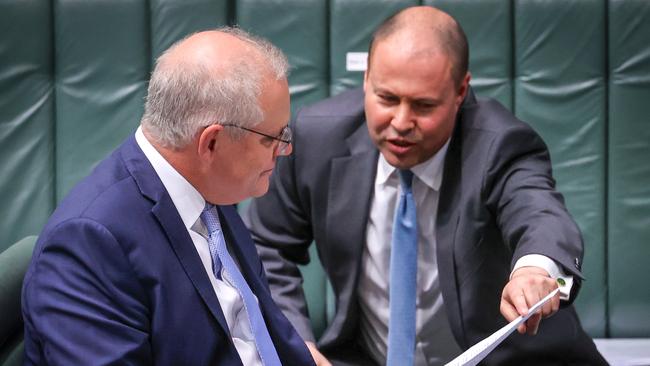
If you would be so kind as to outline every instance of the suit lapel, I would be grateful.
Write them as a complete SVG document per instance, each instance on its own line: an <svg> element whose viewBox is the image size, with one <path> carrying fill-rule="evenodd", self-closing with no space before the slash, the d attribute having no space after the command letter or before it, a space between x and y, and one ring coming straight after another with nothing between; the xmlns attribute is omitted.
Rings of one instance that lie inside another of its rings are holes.
<svg viewBox="0 0 650 366"><path fill-rule="evenodd" d="M368 218L374 179L377 164L378 152L369 138L365 122L346 140L350 150L350 155L333 159L329 181L327 214L326 219L327 245L332 246L322 253L331 253L332 257L327 259L336 265L329 265L332 283L340 284L344 292L338 297L349 301L340 302L339 306L349 306L354 298L359 275L362 251L365 241L365 231ZM341 309L340 314L347 314L349 309Z"/></svg>
<svg viewBox="0 0 650 366"><path fill-rule="evenodd" d="M457 270L454 255L456 249L456 234L459 226L462 189L463 144L465 138L466 123L464 110L471 107L476 103L476 99L471 88L462 104L444 164L443 177L439 197L437 220L436 224L438 273L440 284L445 306L452 330L456 339L463 348L468 348L462 320L462 315L457 278Z"/></svg>
<svg viewBox="0 0 650 366"><path fill-rule="evenodd" d="M452 140L445 160L443 181L439 196L438 210L436 226L436 251L438 266L439 282L444 301L446 311L455 337L463 348L466 348L464 331L463 331L456 278L456 268L454 260L454 247L456 232L459 221L459 213L454 207L458 207L460 178L459 159L460 149Z"/></svg>
<svg viewBox="0 0 650 366"><path fill-rule="evenodd" d="M226 334L230 335L228 326L217 297L204 267L187 231L178 229L184 227L183 223L168 195L164 195L160 201L153 207L152 211L160 223L169 238L169 242L189 278L202 299L218 322L224 330Z"/></svg>
<svg viewBox="0 0 650 366"><path fill-rule="evenodd" d="M143 195L154 202L152 212L160 224L168 239L169 243L190 280L202 299L226 334L230 337L229 329L212 285L191 239L174 204L155 171L132 136L125 144L122 154L127 168L137 183Z"/></svg>

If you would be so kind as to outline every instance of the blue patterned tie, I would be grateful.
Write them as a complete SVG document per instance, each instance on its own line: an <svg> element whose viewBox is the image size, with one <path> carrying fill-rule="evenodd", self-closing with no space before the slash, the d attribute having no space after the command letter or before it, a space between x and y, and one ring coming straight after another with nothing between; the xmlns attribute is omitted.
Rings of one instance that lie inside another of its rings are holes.
<svg viewBox="0 0 650 366"><path fill-rule="evenodd" d="M257 302L249 286L232 258L228 252L221 228L218 216L214 205L206 203L206 207L200 216L209 232L208 244L213 262L213 273L219 278L220 269L223 267L223 274L235 288L237 290L243 301L257 349L263 364L266 366L271 366L282 365L269 333Z"/></svg>
<svg viewBox="0 0 650 366"><path fill-rule="evenodd" d="M414 363L416 312L416 297L418 236L415 201L413 197L412 188L413 173L409 170L400 170L401 192L398 206L395 215L393 226L390 263L389 307L390 313L389 321L387 366L410 366Z"/></svg>

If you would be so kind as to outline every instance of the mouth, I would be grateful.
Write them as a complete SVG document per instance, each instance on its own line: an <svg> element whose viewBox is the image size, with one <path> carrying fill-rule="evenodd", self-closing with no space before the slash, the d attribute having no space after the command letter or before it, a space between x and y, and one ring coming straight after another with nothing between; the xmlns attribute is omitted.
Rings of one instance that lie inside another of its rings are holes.
<svg viewBox="0 0 650 366"><path fill-rule="evenodd" d="M403 155L409 152L416 144L407 140L401 139L387 139L386 142L387 148L393 153L397 155Z"/></svg>

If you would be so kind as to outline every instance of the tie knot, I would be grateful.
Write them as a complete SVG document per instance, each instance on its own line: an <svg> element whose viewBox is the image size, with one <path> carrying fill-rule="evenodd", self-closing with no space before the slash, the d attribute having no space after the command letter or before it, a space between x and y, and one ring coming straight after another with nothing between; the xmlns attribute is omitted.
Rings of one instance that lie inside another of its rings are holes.
<svg viewBox="0 0 650 366"><path fill-rule="evenodd" d="M405 191L411 191L412 184L413 178L413 172L410 170L399 170L400 180L402 188Z"/></svg>
<svg viewBox="0 0 650 366"><path fill-rule="evenodd" d="M205 207L200 216L208 231L211 234L220 229L220 225L218 217L215 210L215 206L207 202L206 203Z"/></svg>

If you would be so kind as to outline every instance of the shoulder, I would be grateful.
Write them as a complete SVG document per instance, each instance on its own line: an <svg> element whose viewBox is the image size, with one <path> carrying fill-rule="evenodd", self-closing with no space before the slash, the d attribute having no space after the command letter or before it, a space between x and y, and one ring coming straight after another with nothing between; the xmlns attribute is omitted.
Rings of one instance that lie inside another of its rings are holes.
<svg viewBox="0 0 650 366"><path fill-rule="evenodd" d="M363 103L363 90L359 88L347 91L309 106L305 107L298 111L292 123L292 127L294 134L294 150L297 156L307 154L302 150L307 149L311 152L330 154L336 154L348 151L346 140L361 129L366 130L365 123L365 115Z"/></svg>
<svg viewBox="0 0 650 366"><path fill-rule="evenodd" d="M506 136L511 133L517 134L522 133L526 134L537 135L535 131L531 126L517 118L517 117L497 100L489 98L476 98L471 94L468 99L462 106L460 112L460 119L461 127L469 131L477 131L485 134L497 136Z"/></svg>
<svg viewBox="0 0 650 366"><path fill-rule="evenodd" d="M354 129L365 121L364 102L364 94L361 88L350 90L308 106L301 109L297 112L294 125L299 129L322 133L336 129L345 128L346 125Z"/></svg>
<svg viewBox="0 0 650 366"><path fill-rule="evenodd" d="M131 172L127 169L121 149L120 147L98 164L96 168L73 188L60 203L50 218L42 233L42 235L64 222L70 223L87 220L101 226L119 229L125 221L141 220L137 217L150 210L152 203L143 196Z"/></svg>
<svg viewBox="0 0 650 366"><path fill-rule="evenodd" d="M483 171L488 168L500 171L501 168L508 167L515 161L531 161L527 158L540 159L546 162L550 159L547 146L539 134L529 125L519 119L499 102L492 99L474 99L465 102L460 111L459 117L450 148L451 154L460 154L462 163L472 171Z"/></svg>
<svg viewBox="0 0 650 366"><path fill-rule="evenodd" d="M152 227L151 202L142 196L133 178L125 168L118 154L114 153L96 167L90 175L77 184L61 202L41 232L35 248L30 273L47 273L37 269L46 266L54 268L66 267L81 271L89 263L102 263L104 268L119 268L119 271L128 272L128 260L124 254L138 242L147 243L141 239L147 236L152 239L152 231L146 228Z"/></svg>
<svg viewBox="0 0 650 366"><path fill-rule="evenodd" d="M302 118L330 118L334 119L339 118L345 119L343 118L355 117L364 114L364 94L362 88L356 88L341 93L301 109L298 116Z"/></svg>

